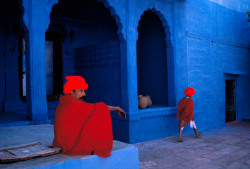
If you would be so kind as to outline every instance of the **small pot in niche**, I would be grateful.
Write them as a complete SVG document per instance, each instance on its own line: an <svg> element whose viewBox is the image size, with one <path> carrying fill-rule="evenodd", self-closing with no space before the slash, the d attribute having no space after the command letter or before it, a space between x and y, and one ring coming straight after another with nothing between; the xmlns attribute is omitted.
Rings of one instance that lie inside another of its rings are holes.
<svg viewBox="0 0 250 169"><path fill-rule="evenodd" d="M138 97L138 105L140 109L143 109L147 107L148 105L148 101L147 97L140 95Z"/></svg>

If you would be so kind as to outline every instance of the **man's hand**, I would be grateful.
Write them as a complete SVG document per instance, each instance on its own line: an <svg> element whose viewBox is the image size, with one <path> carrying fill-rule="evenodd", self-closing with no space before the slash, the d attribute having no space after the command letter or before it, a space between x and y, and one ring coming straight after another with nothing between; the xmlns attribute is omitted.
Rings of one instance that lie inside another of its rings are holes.
<svg viewBox="0 0 250 169"><path fill-rule="evenodd" d="M117 111L117 114L121 117L122 115L125 120L126 118L126 114L124 110L117 106L117 107L107 105L110 111Z"/></svg>
<svg viewBox="0 0 250 169"><path fill-rule="evenodd" d="M115 107L118 115L121 117L121 114L125 120L126 118L126 114L124 110L119 107Z"/></svg>

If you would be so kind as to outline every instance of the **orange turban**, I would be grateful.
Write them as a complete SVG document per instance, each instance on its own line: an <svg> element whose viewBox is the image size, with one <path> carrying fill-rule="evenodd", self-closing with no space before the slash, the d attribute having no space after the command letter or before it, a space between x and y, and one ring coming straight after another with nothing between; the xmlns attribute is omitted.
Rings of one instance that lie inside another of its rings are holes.
<svg viewBox="0 0 250 169"><path fill-rule="evenodd" d="M184 94L188 96L193 96L195 94L195 90L191 87L187 87L184 91Z"/></svg>
<svg viewBox="0 0 250 169"><path fill-rule="evenodd" d="M88 84L86 83L84 78L80 76L66 76L66 80L67 80L64 86L64 92L65 94L69 94L72 90L78 89L82 89L86 90L88 88Z"/></svg>

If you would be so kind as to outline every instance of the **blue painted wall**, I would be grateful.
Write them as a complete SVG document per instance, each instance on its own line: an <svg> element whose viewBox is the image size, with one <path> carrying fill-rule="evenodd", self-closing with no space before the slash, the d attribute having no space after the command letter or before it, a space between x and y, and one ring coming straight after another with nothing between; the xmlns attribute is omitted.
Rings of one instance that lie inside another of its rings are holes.
<svg viewBox="0 0 250 169"><path fill-rule="evenodd" d="M195 88L196 92L193 98L195 102L194 112L198 129L205 130L209 128L225 125L225 80L236 80L236 119L240 121L250 115L249 109L250 103L248 86L250 85L250 29L245 12L250 8L249 0L228 1L224 0L188 0L184 1L168 0L140 0L124 0L79 1L62 0L51 8L52 2L48 1L44 6L39 6L45 8L44 12L34 14L32 20L37 21L39 17L44 17L44 23L50 24L49 16L65 17L71 20L60 20L61 27L50 25L55 31L59 31L64 37L62 46L63 68L63 76L78 74L82 74L90 85L88 93L90 102L101 101L114 105L120 105L127 111L128 119L123 120L112 113L114 138L120 140L132 143L155 139L178 134L177 127L178 123L175 118L177 104L184 95L183 91L188 86ZM143 41L147 41L138 47L137 43L143 30L138 32L145 11L149 11L157 16L160 25L162 25L161 30L153 29L148 31L149 36L144 36ZM40 37L44 37L45 31L34 25L29 25L29 38L33 38L30 42L30 49L34 49L35 53L39 53L38 57L42 60L44 49L43 41L37 41ZM140 89L146 90L153 95L153 103L159 103L160 106L139 110L137 96L142 91L138 91L138 84ZM105 58L105 54L96 55L105 44L112 44L116 44L114 48L118 51L113 62L110 55ZM37 65L38 71L31 66L31 78L27 78L30 84L36 84L40 79L44 80L43 76L33 77L40 72L44 72L42 65ZM46 107L44 101L38 98L31 99L36 107L33 113L36 117L39 107ZM88 50L95 46L99 49L92 54L86 55L76 55L75 51L81 49ZM153 65L151 69L159 68L160 63L163 64L157 73L149 71L145 68L140 68L137 64L147 67ZM81 56L93 56L91 62L81 60ZM25 12L24 21L28 26L30 12ZM161 60L155 59L150 60L154 52L160 55ZM4 79L3 70L3 64L0 63L0 79ZM29 1L25 0L23 4L25 9L29 9ZM0 48L0 61L4 61L3 52ZM145 50L149 57L141 56ZM187 127L183 132L193 132ZM0 90L3 90L3 84L0 80ZM36 92L32 86L31 95ZM9 76L14 78L11 82L16 82L15 76ZM159 84L154 84L155 77ZM157 33L163 35L161 40ZM3 97L1 93L0 99L2 103ZM164 51L157 50L153 45ZM144 80L149 80L144 86ZM105 59L102 64L100 58ZM0 39L2 45L4 39ZM83 23L78 21L84 19ZM144 57L148 59L141 61ZM144 70L148 75L144 75ZM0 32L3 36L1 27ZM93 62L92 66L88 67Z"/></svg>
<svg viewBox="0 0 250 169"><path fill-rule="evenodd" d="M176 104L184 95L183 91L187 86L191 86L196 89L196 93L194 97L195 103L195 107L194 112L198 129L205 130L209 128L221 126L225 124L225 80L232 79L236 81L236 119L241 121L244 116L249 116L249 112L247 108L250 102L248 97L249 93L248 87L250 82L248 65L250 61L249 44L249 27L246 18L245 12L250 5L250 1L240 1L234 2L224 1L220 1L220 4L206 0L200 1L188 1L184 2L162 1L147 1L147 3L141 4L137 0L135 5L137 10L134 16L142 15L143 11L151 8L155 8L167 22L169 26L171 39L174 48L174 61ZM133 143L178 134L176 121L173 115L177 112L168 114L168 110L163 110L159 115L157 110L153 109L146 111L142 111L134 109L130 112L129 127L129 142ZM188 126L183 132L193 132ZM135 116L139 116L145 113L144 117L135 118ZM130 99L135 101L135 97ZM132 91L127 92L132 93Z"/></svg>
<svg viewBox="0 0 250 169"><path fill-rule="evenodd" d="M250 83L249 73L250 55L250 35L249 37L250 29L246 20L245 12L250 5L250 1L215 1L213 2L202 0L198 2L187 1L187 46L188 80L188 84L196 89L196 93L194 97L195 103L195 114L198 126L203 129L224 125L225 121L225 80L235 80L236 84L235 92L236 106L236 119L240 121L250 112L247 109L250 103L248 87Z"/></svg>

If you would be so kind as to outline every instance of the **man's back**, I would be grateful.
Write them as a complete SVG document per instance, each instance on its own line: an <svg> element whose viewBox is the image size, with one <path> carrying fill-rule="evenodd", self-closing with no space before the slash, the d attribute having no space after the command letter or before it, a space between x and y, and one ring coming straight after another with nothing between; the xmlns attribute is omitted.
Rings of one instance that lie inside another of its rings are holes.
<svg viewBox="0 0 250 169"><path fill-rule="evenodd" d="M93 104L84 102L76 99L71 95L66 95L61 97L59 105L56 110L56 113L54 125L54 135L53 147L62 147L62 153L70 155L88 155L94 152L94 154L104 157L109 157L112 149L113 141L112 128L111 121L110 112L107 106L103 103L99 103Z"/></svg>

